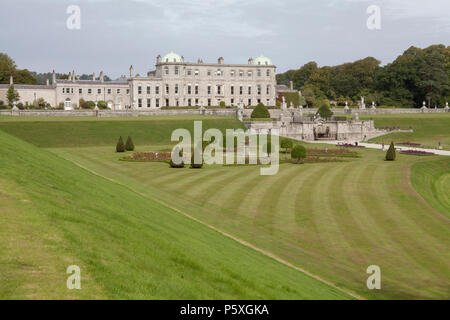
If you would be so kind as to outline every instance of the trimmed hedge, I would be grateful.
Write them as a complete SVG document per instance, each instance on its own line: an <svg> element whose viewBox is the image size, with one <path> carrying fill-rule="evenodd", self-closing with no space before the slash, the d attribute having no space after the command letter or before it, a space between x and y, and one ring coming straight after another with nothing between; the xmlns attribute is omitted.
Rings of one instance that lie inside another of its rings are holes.
<svg viewBox="0 0 450 320"><path fill-rule="evenodd" d="M122 137L120 135L120 137L117 143L116 148L116 152L125 152L126 150L125 145L124 145Z"/></svg>
<svg viewBox="0 0 450 320"><path fill-rule="evenodd" d="M388 150L387 149L386 157L386 161L394 161L396 157L396 152L395 147L393 142L392 141Z"/></svg>
<svg viewBox="0 0 450 320"><path fill-rule="evenodd" d="M134 151L135 147L131 137L129 135L126 142L125 149L128 151Z"/></svg>
<svg viewBox="0 0 450 320"><path fill-rule="evenodd" d="M266 106L263 105L265 104L259 103L255 108L252 113L251 116L252 119L257 118L270 118L270 114Z"/></svg>

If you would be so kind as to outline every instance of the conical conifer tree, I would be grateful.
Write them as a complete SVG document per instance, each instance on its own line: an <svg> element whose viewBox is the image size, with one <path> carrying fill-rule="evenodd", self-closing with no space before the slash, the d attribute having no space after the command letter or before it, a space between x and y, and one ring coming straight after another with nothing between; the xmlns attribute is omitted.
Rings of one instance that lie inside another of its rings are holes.
<svg viewBox="0 0 450 320"><path fill-rule="evenodd" d="M125 152L125 146L123 142L121 135L117 143L116 148L116 152Z"/></svg>
<svg viewBox="0 0 450 320"><path fill-rule="evenodd" d="M387 149L386 157L386 161L394 161L396 157L396 152L393 141L392 141L388 150Z"/></svg>
<svg viewBox="0 0 450 320"><path fill-rule="evenodd" d="M135 147L131 137L129 135L126 142L125 149L128 151L134 151Z"/></svg>

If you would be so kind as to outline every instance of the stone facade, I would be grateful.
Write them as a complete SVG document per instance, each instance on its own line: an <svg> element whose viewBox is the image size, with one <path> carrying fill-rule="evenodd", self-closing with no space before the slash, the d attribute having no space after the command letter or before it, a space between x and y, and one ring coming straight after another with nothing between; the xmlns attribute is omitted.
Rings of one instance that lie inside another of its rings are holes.
<svg viewBox="0 0 450 320"><path fill-rule="evenodd" d="M280 136L282 136L298 140L311 141L323 140L324 141L330 140L349 141L361 141L376 137L388 133L385 131L374 128L374 120L354 120L350 121L326 120L319 118L313 120L303 117L297 112L289 112L281 112L279 119L275 121L256 121L244 123L250 133L259 134L267 134L276 129Z"/></svg>
<svg viewBox="0 0 450 320"><path fill-rule="evenodd" d="M31 104L41 97L53 107L63 104L68 111L78 107L80 98L86 101L105 101L111 110L124 110L128 109L141 110L158 109L164 106L176 107L189 106L219 106L222 101L228 106L242 106L255 105L260 102L270 106L275 105L276 91L276 68L268 58L262 56L255 59L249 59L247 64L225 64L223 58L219 58L217 63L204 63L200 60L195 63L185 62L183 57L171 52L164 57L158 56L155 70L148 72L146 76L134 75L134 68L130 66L130 76L116 81L103 81L103 72L97 80L94 73L91 80L79 80L73 71L67 80L56 79L53 72L52 84L42 85L14 85L20 96L20 102ZM9 85L0 85L0 100L7 101L6 95Z"/></svg>

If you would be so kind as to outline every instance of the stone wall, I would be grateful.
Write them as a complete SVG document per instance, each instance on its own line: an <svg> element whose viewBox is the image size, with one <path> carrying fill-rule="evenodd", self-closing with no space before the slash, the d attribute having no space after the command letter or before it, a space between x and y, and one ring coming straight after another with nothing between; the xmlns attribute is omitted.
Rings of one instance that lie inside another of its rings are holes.
<svg viewBox="0 0 450 320"><path fill-rule="evenodd" d="M70 111L58 110L21 110L17 111L7 110L0 110L0 115L29 116L88 116L111 117L144 116L167 115L201 115L228 116L236 116L236 109L207 109L203 110L197 109L178 109L160 110L145 110L141 111L135 110L122 111L100 110L97 112L93 110L74 110ZM382 114L396 114L419 113L440 113L449 112L450 110L440 109L429 109L425 110L419 109L399 109L379 109L373 110L369 109L361 110L356 110L352 109L352 114L358 113L359 115ZM278 109L271 109L270 112L272 118L279 119L283 111ZM302 111L304 115L313 114L317 113L317 109L303 109ZM244 117L249 118L253 110L251 109L244 109ZM332 109L337 115L345 113L343 109ZM294 112L299 113L298 108Z"/></svg>

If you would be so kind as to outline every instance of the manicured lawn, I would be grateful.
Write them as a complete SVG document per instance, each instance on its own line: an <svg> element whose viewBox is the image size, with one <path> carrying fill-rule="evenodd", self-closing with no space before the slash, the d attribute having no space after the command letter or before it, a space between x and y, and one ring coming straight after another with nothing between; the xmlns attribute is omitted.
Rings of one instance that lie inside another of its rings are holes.
<svg viewBox="0 0 450 320"><path fill-rule="evenodd" d="M182 128L189 129L193 133L193 120L203 120L203 129L214 128L219 129L223 131L227 128L234 129L243 128L242 123L232 118L228 118L192 116L170 117L165 116L161 117L138 117L134 119L122 118L113 119L109 118L96 119L86 117L80 121L79 118L65 118L60 121L56 121L52 118L42 118L36 117L34 121L28 119L25 121L17 121L23 118L11 118L4 117L0 119L0 129L8 133L12 134L33 144L40 147L63 147L111 145L115 145L120 135L123 136L125 140L128 135L132 136L134 142L140 144L162 144L170 142L171 134L175 129Z"/></svg>
<svg viewBox="0 0 450 320"><path fill-rule="evenodd" d="M124 155L113 152L118 133L125 135L132 134L138 151L154 151L171 150L170 133L176 126L191 128L193 119L171 118L167 119L55 121L0 121L0 142L3 148L0 154L0 195L14 196L13 192L22 192L7 207L22 213L21 205L31 205L35 213L14 223L18 231L7 233L2 243L15 244L13 234L26 234L26 228L36 229L36 236L40 241L45 231L60 238L47 247L38 245L26 255L28 261L37 261L34 253L49 256L50 265L63 267L67 258L82 266L91 280L88 297L151 298L324 298L345 297L341 293L284 266L205 227L168 208L175 208L348 290L372 299L450 299L450 247L448 185L449 158L435 156L421 157L398 154L396 162L383 161L385 152L359 149L360 158L346 158L347 162L322 163L298 165L284 163L276 176L260 176L259 166L205 166L202 170L170 169L166 163L131 162L119 161ZM412 123L415 130L413 142L419 140L428 141L449 136L447 115L380 116L380 121L401 121L406 128ZM8 273L19 289L5 297L32 296L35 291L26 291L17 262L21 249L3 255L11 269ZM382 290L369 291L366 286L366 267L374 264L382 268ZM239 123L232 119L207 119L203 126L238 127ZM3 129L38 146L51 147L43 150L1 133ZM69 163L65 159L112 179L105 180ZM58 296L52 289L48 289L48 297ZM18 199L31 199L21 204ZM7 214L3 221L11 223ZM315 144L310 148L323 148Z"/></svg>
<svg viewBox="0 0 450 320"><path fill-rule="evenodd" d="M348 295L241 244L153 200L153 195L142 196L128 188L93 174L50 152L39 148L0 131L0 299L86 299L105 298L130 299L348 299ZM81 290L67 290L66 285L66 267L74 264L81 267Z"/></svg>
<svg viewBox="0 0 450 320"><path fill-rule="evenodd" d="M398 127L407 130L411 125L414 131L413 133L395 133L383 136L370 140L372 142L389 144L391 141L398 142L408 142L421 143L423 147L438 148L438 143L439 141L445 150L450 150L450 113L443 113L439 114L396 114L361 116L362 119L374 118L376 127Z"/></svg>
<svg viewBox="0 0 450 320"><path fill-rule="evenodd" d="M424 158L399 154L396 162L384 162L384 152L373 150L359 150L361 157L341 163L293 165L282 164L276 176L260 176L258 167L232 167L210 166L201 170L181 169L171 169L165 163L134 163L118 161L119 155L112 152L111 148L100 147L96 148L52 149L58 154L126 185L133 189L168 203L200 219L253 244L363 296L378 299L392 298L396 299L449 298L450 269L448 219L444 218L444 207L432 207L420 198L408 181L409 167L417 163L427 166L428 160L447 159L438 157ZM366 268L371 264L380 265L382 272L382 291L369 291L366 287ZM139 146L138 151L158 150L158 146Z"/></svg>

